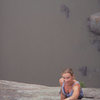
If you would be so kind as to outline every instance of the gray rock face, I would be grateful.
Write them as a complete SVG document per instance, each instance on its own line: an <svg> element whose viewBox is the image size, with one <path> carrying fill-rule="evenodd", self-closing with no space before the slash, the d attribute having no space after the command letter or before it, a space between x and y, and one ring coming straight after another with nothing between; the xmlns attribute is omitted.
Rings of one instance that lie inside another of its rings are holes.
<svg viewBox="0 0 100 100"><path fill-rule="evenodd" d="M94 33L96 35L100 35L100 12L92 15L88 18L88 23L90 31Z"/></svg>
<svg viewBox="0 0 100 100"><path fill-rule="evenodd" d="M0 80L0 100L60 100L60 96L59 93L60 87L50 87L41 85L31 84L22 83L18 82L14 82L10 81ZM85 97L81 100L100 100L100 87L99 89L91 88L83 88L84 96Z"/></svg>

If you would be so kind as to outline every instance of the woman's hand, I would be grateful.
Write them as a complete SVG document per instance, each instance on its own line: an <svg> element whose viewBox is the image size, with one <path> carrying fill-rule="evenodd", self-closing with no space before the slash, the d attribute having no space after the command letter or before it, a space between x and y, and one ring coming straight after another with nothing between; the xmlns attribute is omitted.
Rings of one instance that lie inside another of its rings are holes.
<svg viewBox="0 0 100 100"><path fill-rule="evenodd" d="M65 99L63 100L76 100L78 99L74 99L67 98Z"/></svg>
<svg viewBox="0 0 100 100"><path fill-rule="evenodd" d="M62 78L59 79L60 86L62 86L62 85L64 81L64 79Z"/></svg>
<svg viewBox="0 0 100 100"><path fill-rule="evenodd" d="M63 99L66 100L72 100L68 98L65 98L67 99Z"/></svg>

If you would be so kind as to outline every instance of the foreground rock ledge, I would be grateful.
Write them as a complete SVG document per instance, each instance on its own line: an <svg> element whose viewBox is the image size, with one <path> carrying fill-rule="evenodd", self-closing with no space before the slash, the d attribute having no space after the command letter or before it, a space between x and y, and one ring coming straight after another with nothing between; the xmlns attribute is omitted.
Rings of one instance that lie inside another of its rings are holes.
<svg viewBox="0 0 100 100"><path fill-rule="evenodd" d="M17 82L10 81L0 80L0 100L60 100L60 96L59 93L60 87L51 87L40 85L33 84L29 84ZM100 100L100 87L99 89L95 88L83 88L84 96L85 97L81 100Z"/></svg>

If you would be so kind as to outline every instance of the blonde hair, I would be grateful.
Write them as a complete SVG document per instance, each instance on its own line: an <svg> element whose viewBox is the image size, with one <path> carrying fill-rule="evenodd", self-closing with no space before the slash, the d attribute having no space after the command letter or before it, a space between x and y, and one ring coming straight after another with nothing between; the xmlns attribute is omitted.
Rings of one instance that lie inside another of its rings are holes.
<svg viewBox="0 0 100 100"><path fill-rule="evenodd" d="M72 77L74 74L74 73L72 69L73 68L66 68L61 74L61 75L66 73L70 73Z"/></svg>

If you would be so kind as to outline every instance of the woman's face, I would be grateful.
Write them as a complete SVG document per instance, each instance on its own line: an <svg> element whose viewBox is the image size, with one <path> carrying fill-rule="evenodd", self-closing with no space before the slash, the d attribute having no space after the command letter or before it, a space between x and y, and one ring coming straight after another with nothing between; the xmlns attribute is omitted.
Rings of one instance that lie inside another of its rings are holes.
<svg viewBox="0 0 100 100"><path fill-rule="evenodd" d="M74 78L73 77L70 73L64 73L63 75L62 73L62 78L63 78L65 83L70 83L68 84L72 83Z"/></svg>

